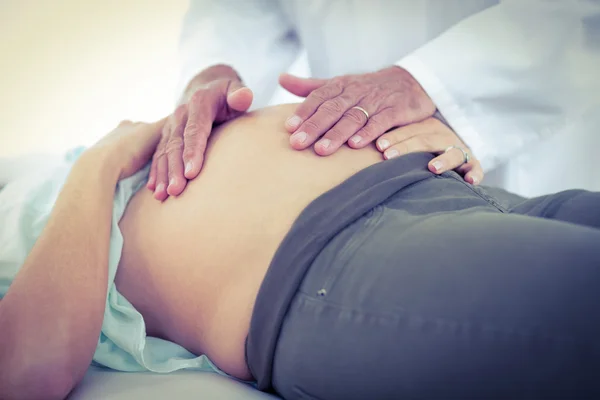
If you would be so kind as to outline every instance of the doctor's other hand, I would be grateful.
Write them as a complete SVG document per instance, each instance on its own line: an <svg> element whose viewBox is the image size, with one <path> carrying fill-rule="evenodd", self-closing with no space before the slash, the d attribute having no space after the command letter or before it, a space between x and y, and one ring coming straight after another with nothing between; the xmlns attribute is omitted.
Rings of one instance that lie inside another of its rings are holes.
<svg viewBox="0 0 600 400"><path fill-rule="evenodd" d="M176 196L182 193L188 181L195 178L202 168L207 144L213 125L233 119L247 111L253 101L253 92L244 86L236 72L230 66L218 65L206 69L196 76L188 86L181 105L169 116L163 129L161 138L153 158L147 186L150 190L154 191L154 197L162 202L169 196Z"/></svg>
<svg viewBox="0 0 600 400"><path fill-rule="evenodd" d="M384 159L390 159L414 152L428 152L437 154L437 157L431 160L428 165L428 169L437 175L450 170L455 170L468 182L474 185L480 184L484 177L484 173L479 161L475 157L469 148L461 140L452 129L438 119L431 117L422 121L390 130L378 138L376 142L376 147L383 155ZM466 153L469 159L466 163Z"/></svg>
<svg viewBox="0 0 600 400"><path fill-rule="evenodd" d="M281 74L279 81L283 88L296 95L307 98L297 108L295 114L286 120L285 127L291 134L290 143L293 148L301 150L314 144L314 149L317 154L324 156L330 155L346 142L350 147L358 149L364 147L392 128L406 125L426 119L434 114L436 107L419 83L412 76L409 72L398 66L392 66L373 73L335 77L329 80L297 77L287 74Z"/></svg>

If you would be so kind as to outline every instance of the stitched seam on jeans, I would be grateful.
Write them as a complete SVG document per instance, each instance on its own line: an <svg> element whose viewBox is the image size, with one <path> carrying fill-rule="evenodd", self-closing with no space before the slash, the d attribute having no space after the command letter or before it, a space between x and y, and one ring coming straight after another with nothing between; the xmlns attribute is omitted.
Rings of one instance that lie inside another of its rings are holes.
<svg viewBox="0 0 600 400"><path fill-rule="evenodd" d="M434 175L438 178L446 177L454 179L456 181L461 183L479 197L503 213L508 213L509 211L505 208L492 197L478 191L471 185L466 182L461 178L459 178L448 172L444 172L443 174L439 175Z"/></svg>
<svg viewBox="0 0 600 400"><path fill-rule="evenodd" d="M498 334L510 337L516 337L523 341L531 338L543 339L552 341L557 344L566 344L570 346L585 343L582 341L576 341L568 337L554 336L549 334L533 331L533 329L523 328L503 328L489 324L476 323L440 317L423 317L416 313L410 312L403 308L396 311L381 312L367 309L357 309L357 307L344 305L330 300L326 301L322 301L305 293L299 293L301 298L295 301L302 300L310 302L320 307L330 307L339 310L390 321L403 319L407 319L407 328L413 331L422 329L425 323L440 324L451 324L459 326L462 329L473 329L485 339ZM440 332L437 329L436 334ZM412 320L413 324L409 324Z"/></svg>
<svg viewBox="0 0 600 400"><path fill-rule="evenodd" d="M349 238L339 251L338 255L338 259L341 265L332 275L327 276L322 286L323 289L327 290L331 290L335 282L343 271L344 271L352 257L366 240L377 226L383 215L383 206L380 204L371 209L368 213L371 211L372 215L368 217L361 229Z"/></svg>

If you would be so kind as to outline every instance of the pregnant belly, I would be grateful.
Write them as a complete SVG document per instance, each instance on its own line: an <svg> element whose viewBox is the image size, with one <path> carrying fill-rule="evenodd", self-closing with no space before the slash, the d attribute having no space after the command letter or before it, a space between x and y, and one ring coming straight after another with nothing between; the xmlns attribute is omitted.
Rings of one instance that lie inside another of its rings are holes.
<svg viewBox="0 0 600 400"><path fill-rule="evenodd" d="M292 106L278 106L255 113L221 126L213 132L204 167L199 177L189 183L183 195L168 199L162 204L153 199L149 191L141 190L131 201L120 224L124 237L124 249L116 280L117 288L144 316L149 334L171 340L198 354L206 354L220 369L245 380L250 377L244 358L244 345L256 296L270 262L279 244L299 214L312 200L358 171L381 160L380 154L372 147L357 151L345 147L333 155L325 158L317 156L311 149L301 152L292 150L288 144L289 134L282 129L285 118L293 112Z"/></svg>

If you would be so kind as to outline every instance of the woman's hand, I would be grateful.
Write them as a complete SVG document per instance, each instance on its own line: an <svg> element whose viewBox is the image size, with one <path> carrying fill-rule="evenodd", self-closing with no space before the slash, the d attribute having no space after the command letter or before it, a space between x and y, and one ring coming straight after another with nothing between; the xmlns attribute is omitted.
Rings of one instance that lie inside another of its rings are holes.
<svg viewBox="0 0 600 400"><path fill-rule="evenodd" d="M98 151L105 152L115 166L120 171L119 180L130 176L145 166L150 160L155 151L161 136L162 129L166 121L166 117L161 120L153 123L123 121L114 129L87 151L94 152Z"/></svg>
<svg viewBox="0 0 600 400"><path fill-rule="evenodd" d="M385 159L390 159L413 152L424 151L438 154L438 156L429 162L428 167L431 172L438 174L454 169L463 176L466 181L474 185L482 182L484 176L483 169L468 147L462 142L450 128L436 118L428 118L423 121L394 129L385 133L377 139L376 144L377 149L382 152ZM464 153L458 149L454 148L446 152L444 151L452 146L460 147L469 154L469 162L465 162Z"/></svg>

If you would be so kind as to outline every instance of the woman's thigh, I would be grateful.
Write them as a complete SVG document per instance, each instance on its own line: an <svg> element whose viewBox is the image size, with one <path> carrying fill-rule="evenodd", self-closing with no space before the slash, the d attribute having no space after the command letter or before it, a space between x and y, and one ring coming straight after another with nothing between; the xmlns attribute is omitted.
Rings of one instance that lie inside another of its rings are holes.
<svg viewBox="0 0 600 400"><path fill-rule="evenodd" d="M525 200L517 204L510 208L511 213L544 218L568 222L600 229L600 193L581 190L569 190L554 194Z"/></svg>
<svg viewBox="0 0 600 400"><path fill-rule="evenodd" d="M592 374L600 365L600 354L593 344L600 335L600 230L560 222L477 209L415 216L401 209L380 206L338 235L321 253L311 267L285 319L275 354L273 383L286 398L474 398L573 397L598 389Z"/></svg>

